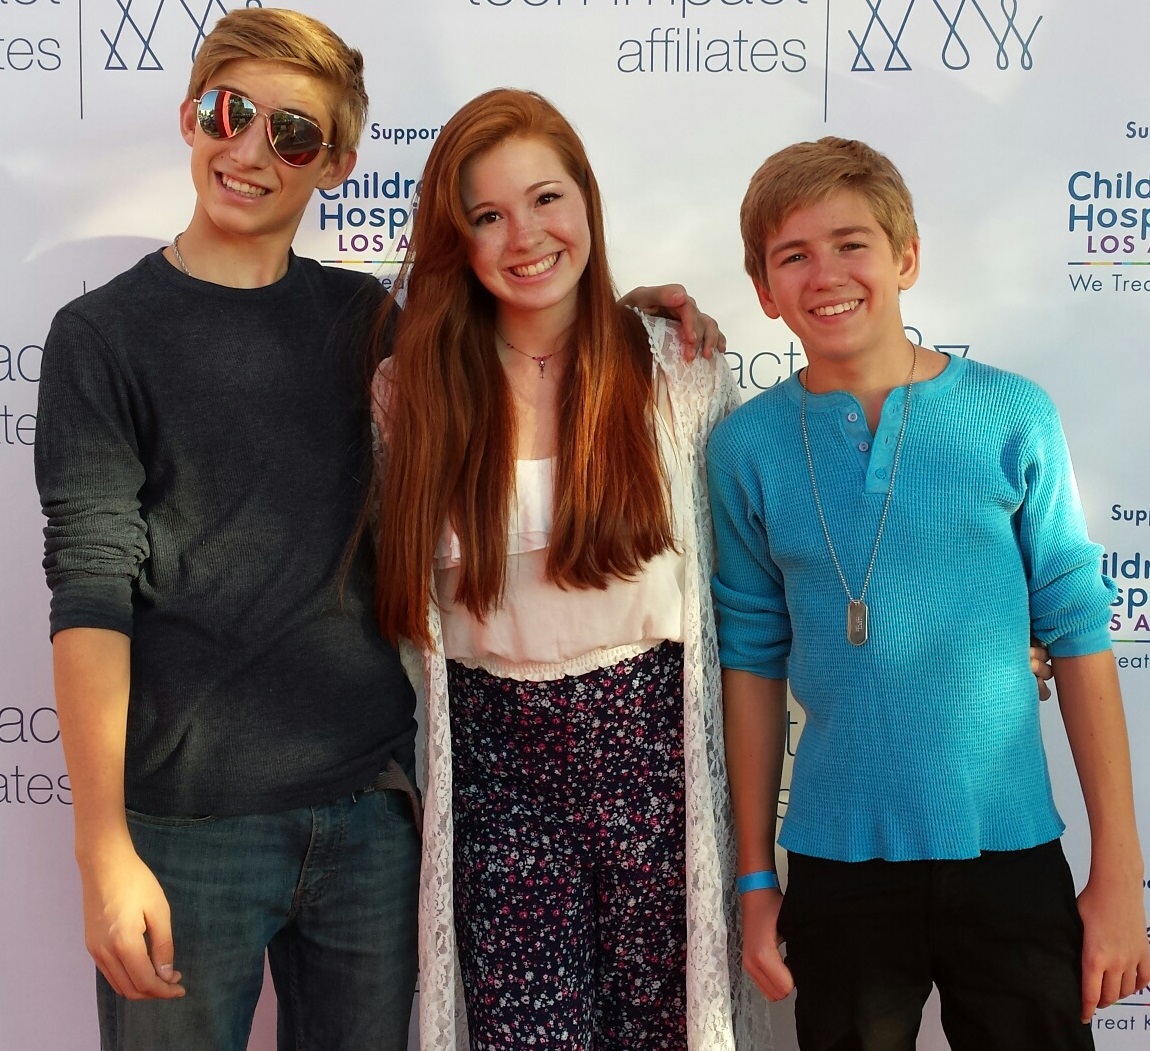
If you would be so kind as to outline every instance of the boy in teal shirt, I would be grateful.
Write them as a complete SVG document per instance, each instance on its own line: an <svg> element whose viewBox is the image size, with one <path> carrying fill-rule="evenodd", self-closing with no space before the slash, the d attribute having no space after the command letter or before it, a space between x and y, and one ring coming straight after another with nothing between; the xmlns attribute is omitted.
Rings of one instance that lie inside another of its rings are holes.
<svg viewBox="0 0 1150 1051"><path fill-rule="evenodd" d="M714 431L708 456L719 563L715 580L731 781L739 846L746 966L768 996L778 999L798 985L797 1030L803 1051L913 1049L923 1004L934 984L940 989L943 1024L953 1048L1050 1051L1091 1046L1090 1015L1150 981L1128 747L1108 628L1112 584L1098 572L1099 549L1088 540L1057 413L1041 389L1015 375L916 346L905 335L898 298L919 276L919 245L910 196L891 162L862 143L827 138L793 146L768 159L752 180L741 211L746 263L766 315L783 319L804 344L808 368L742 407ZM1092 873L1078 903L1058 839L1063 828L1051 795L1025 641L1032 630L1053 654L1059 699L1092 826ZM779 843L790 852L787 896L776 887L774 841L788 682L807 714Z"/></svg>

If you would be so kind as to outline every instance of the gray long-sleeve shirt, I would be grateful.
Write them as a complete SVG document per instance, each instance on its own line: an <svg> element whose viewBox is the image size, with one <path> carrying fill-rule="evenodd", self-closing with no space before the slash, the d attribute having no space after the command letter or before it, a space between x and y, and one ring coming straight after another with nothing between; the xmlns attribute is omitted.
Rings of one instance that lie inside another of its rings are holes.
<svg viewBox="0 0 1150 1051"><path fill-rule="evenodd" d="M287 275L269 287L238 290L195 280L173 269L158 252L58 312L45 347L37 425L36 470L47 524L45 568L52 593L51 631L90 626L115 630L132 637L125 794L129 808L164 815L263 813L323 802L369 784L390 756L409 757L414 736L414 698L393 648L380 639L371 614L371 582L361 557L340 589L342 560L363 501L372 457L359 353L365 325L380 293L376 281L292 256Z"/></svg>

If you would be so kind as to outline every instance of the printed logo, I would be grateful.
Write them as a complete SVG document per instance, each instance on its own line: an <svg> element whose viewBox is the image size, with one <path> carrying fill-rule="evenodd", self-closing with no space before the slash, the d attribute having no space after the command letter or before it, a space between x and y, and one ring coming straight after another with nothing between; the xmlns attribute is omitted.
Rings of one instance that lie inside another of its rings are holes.
<svg viewBox="0 0 1150 1051"><path fill-rule="evenodd" d="M200 45L218 18L228 13L230 7L221 0L202 0L202 11L196 12L197 5L186 0L170 3L166 0L114 0L119 10L118 21L111 32L101 28L100 34L108 48L103 69L115 71L133 70L142 71L159 71L165 68L153 45L153 40L162 18L169 19L174 18L190 30L190 54L193 61ZM234 4L230 6L262 7L261 0L248 0L244 5ZM186 18L186 22L178 17L181 8Z"/></svg>
<svg viewBox="0 0 1150 1051"><path fill-rule="evenodd" d="M1102 573L1113 580L1117 590L1111 604L1110 628L1112 642L1150 644L1150 559L1143 554L1144 548L1133 549L1113 550L1103 553L1101 561ZM1117 503L1111 506L1111 520L1124 521L1145 528L1147 511L1143 508L1127 508ZM1131 658L1119 657L1119 667L1137 667L1150 666L1150 659L1139 657L1131 664Z"/></svg>
<svg viewBox="0 0 1150 1051"><path fill-rule="evenodd" d="M724 356L737 385L743 390L758 391L768 389L784 381L805 365L806 361L802 346L791 338L787 343L786 349L754 350L743 353L733 348L728 348ZM942 343L928 342L919 328L911 325L903 325L907 338L918 344L952 356L967 357L971 346L969 343Z"/></svg>
<svg viewBox="0 0 1150 1051"><path fill-rule="evenodd" d="M848 34L855 48L851 72L909 71L913 68L903 43L913 14L920 23L930 21L945 34L937 57L945 68L957 71L966 69L972 62L972 53L988 55L993 49L995 66L1004 71L1014 66L1029 71L1034 65L1031 43L1043 16L1039 15L1031 24L1021 17L1019 0L928 0L905 0L899 5L886 0L862 0L870 14L861 34L849 29Z"/></svg>
<svg viewBox="0 0 1150 1051"><path fill-rule="evenodd" d="M1109 291L1144 295L1150 292L1150 272L1142 268L1150 266L1150 168L1115 171L1082 168L1069 175L1067 186L1069 205L1067 232L1076 236L1076 245L1067 264L1072 270L1068 275L1072 292L1085 294Z"/></svg>

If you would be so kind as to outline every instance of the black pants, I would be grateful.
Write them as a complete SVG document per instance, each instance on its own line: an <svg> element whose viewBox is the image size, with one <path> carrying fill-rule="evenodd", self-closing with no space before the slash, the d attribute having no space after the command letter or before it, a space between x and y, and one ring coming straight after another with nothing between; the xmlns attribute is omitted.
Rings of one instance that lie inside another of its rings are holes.
<svg viewBox="0 0 1150 1051"><path fill-rule="evenodd" d="M797 988L796 1021L801 1051L914 1051L923 1006L934 984L939 988L943 1028L953 1051L1077 1051L1094 1047L1091 1027L1080 1022L1082 928L1076 905L1072 879L1058 840L1028 850L984 853L972 860L845 863L790 853L788 886L779 922Z"/></svg>

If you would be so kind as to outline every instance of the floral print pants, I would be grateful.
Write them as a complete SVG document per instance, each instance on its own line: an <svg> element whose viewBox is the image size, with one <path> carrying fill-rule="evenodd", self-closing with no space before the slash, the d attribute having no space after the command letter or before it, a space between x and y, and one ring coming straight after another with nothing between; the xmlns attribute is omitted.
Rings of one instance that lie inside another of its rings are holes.
<svg viewBox="0 0 1150 1051"><path fill-rule="evenodd" d="M613 667L554 681L524 683L448 662L453 750L454 878L457 935L472 1050L558 1048L568 1051L685 1050L685 973L686 951L682 645L667 642Z"/></svg>

